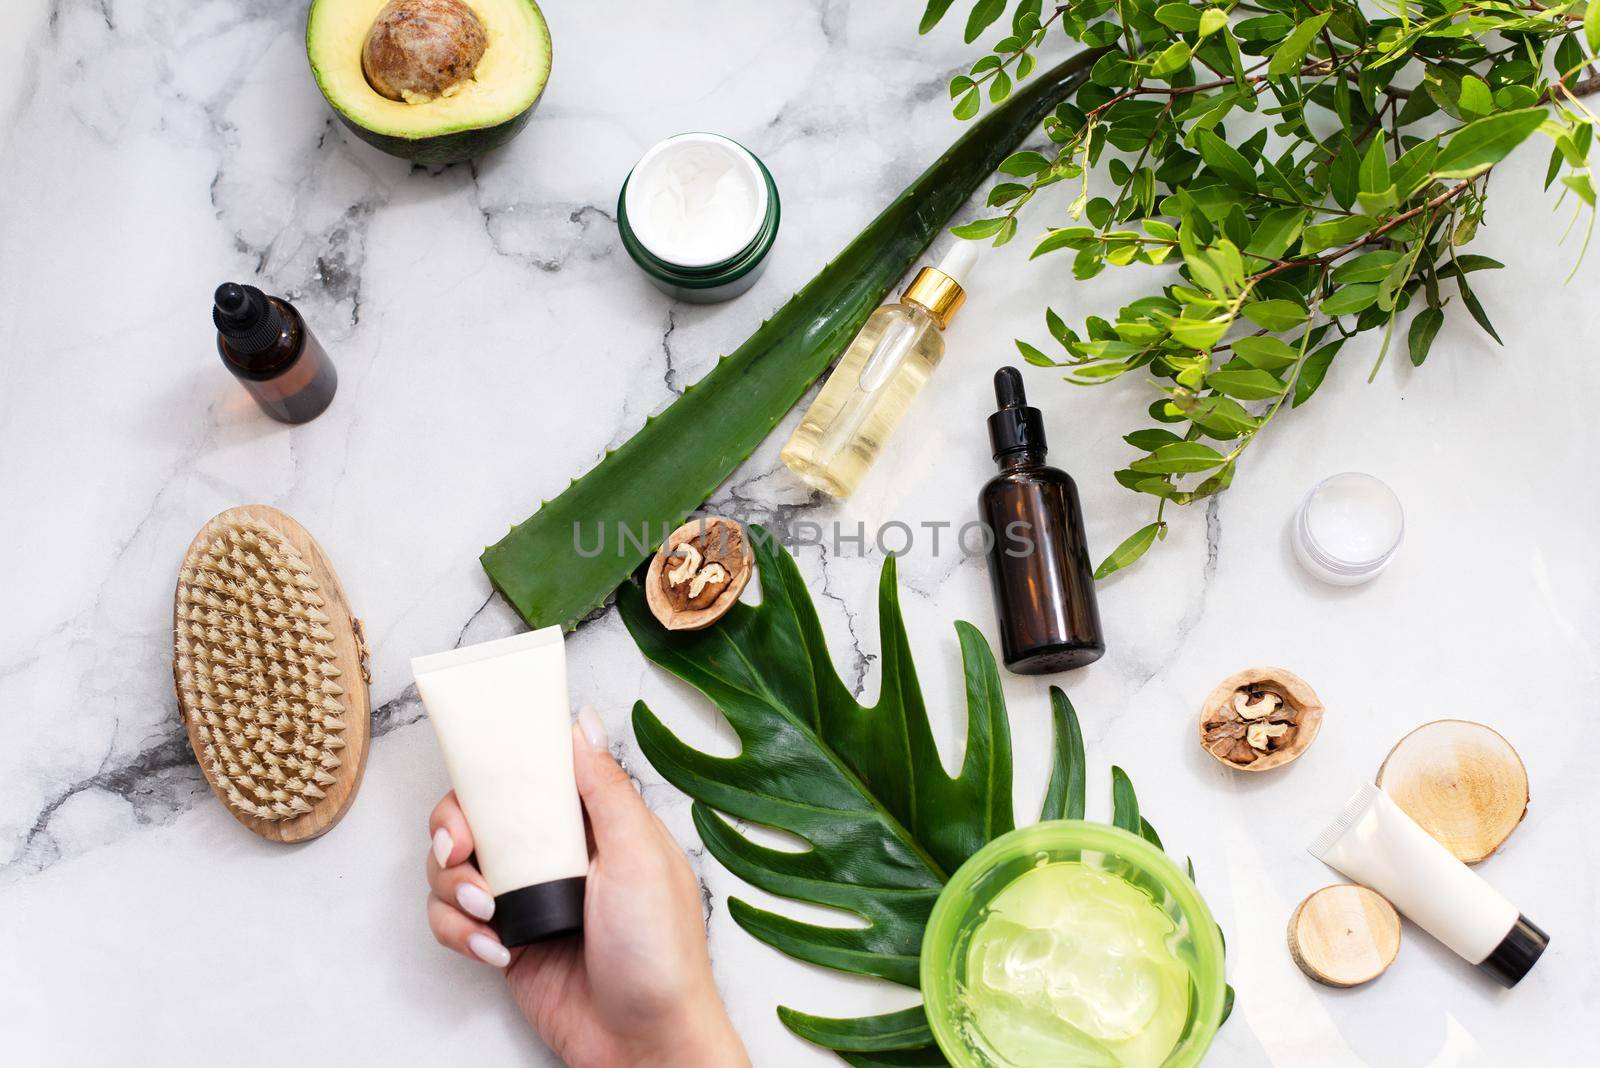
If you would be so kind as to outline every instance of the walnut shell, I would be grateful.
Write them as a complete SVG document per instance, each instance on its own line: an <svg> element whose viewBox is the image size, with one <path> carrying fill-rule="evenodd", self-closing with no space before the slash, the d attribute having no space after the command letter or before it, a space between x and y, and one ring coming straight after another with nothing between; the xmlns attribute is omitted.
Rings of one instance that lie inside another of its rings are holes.
<svg viewBox="0 0 1600 1068"><path fill-rule="evenodd" d="M461 0L391 0L379 12L366 37L362 52L362 69L370 86L387 99L422 104L447 93L473 76L487 46L487 33L477 14Z"/></svg>
<svg viewBox="0 0 1600 1068"><path fill-rule="evenodd" d="M1283 766L1297 759L1318 736L1324 708L1312 688L1298 676L1282 668L1266 667L1245 669L1223 680L1205 699L1198 722L1200 745L1222 764L1234 770L1260 772ZM1239 712L1234 702L1242 697L1247 710L1258 708L1263 701L1275 696L1281 702L1268 712L1260 712L1249 718ZM1265 742L1265 749L1252 745L1250 727L1256 726L1255 739ZM1264 724L1272 725L1271 732L1258 729ZM1274 730L1281 725L1289 728L1281 733Z"/></svg>
<svg viewBox="0 0 1600 1068"><path fill-rule="evenodd" d="M742 594L754 569L753 555L744 528L737 521L723 517L703 517L690 520L672 532L651 561L644 583L647 603L656 619L668 630L697 630L706 628L723 617Z"/></svg>

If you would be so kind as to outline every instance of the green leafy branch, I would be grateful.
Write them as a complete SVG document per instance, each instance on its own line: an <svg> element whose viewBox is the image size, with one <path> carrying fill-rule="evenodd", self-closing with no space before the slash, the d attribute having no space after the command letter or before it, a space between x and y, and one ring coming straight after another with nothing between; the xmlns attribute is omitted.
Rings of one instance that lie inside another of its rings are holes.
<svg viewBox="0 0 1600 1068"><path fill-rule="evenodd" d="M1048 35L1097 48L1091 79L1044 121L1049 148L1021 150L1005 160L988 204L1005 210L954 229L959 236L1005 243L1019 232L1021 212L1043 188L1064 181L1082 182L1064 224L1047 228L1032 256L1070 250L1072 277L1087 280L1109 267L1177 263L1177 278L1120 310L1113 321L1092 315L1076 330L1048 307L1044 326L1059 355L1019 338L1018 349L1031 364L1061 368L1070 382L1094 386L1136 373L1160 392L1148 411L1154 425L1125 436L1141 454L1114 475L1126 488L1155 497L1156 515L1101 562L1102 577L1135 561L1167 533L1166 508L1213 496L1230 486L1244 452L1280 413L1313 397L1348 338L1381 328L1382 341L1368 380L1380 369L1406 314L1405 347L1414 366L1425 362L1453 299L1498 343L1500 339L1468 277L1501 264L1465 251L1485 219L1491 169L1537 131L1554 142L1545 182L1575 206L1571 229L1586 217L1578 262L1592 238L1596 203L1591 157L1598 118L1581 97L1600 88L1600 0L1547 5L1535 0L1422 0L1397 4L1372 18L1353 0L1252 0L1163 4L1150 0L1072 0L1041 22L1037 2L1016 5L1013 34L982 60L990 102L1003 100ZM977 77L969 72L951 85L959 115L981 111ZM967 39L1007 13L1008 2L973 4ZM928 30L952 4L934 0L923 19ZM1016 62L1016 79L999 80L1008 58Z"/></svg>

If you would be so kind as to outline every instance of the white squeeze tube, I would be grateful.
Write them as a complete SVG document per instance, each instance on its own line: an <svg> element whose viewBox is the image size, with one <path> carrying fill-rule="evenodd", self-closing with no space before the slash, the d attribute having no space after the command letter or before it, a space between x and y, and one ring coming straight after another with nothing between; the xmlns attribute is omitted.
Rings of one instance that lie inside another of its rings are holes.
<svg viewBox="0 0 1600 1068"><path fill-rule="evenodd" d="M1548 936L1503 896L1416 823L1381 790L1369 783L1356 793L1337 817L1308 848L1311 853L1349 878L1385 896L1395 908L1464 959L1486 971L1506 987L1514 986L1533 966L1548 944Z"/></svg>
<svg viewBox="0 0 1600 1068"><path fill-rule="evenodd" d="M588 857L581 805L575 786L564 645L560 627L554 627L411 660L413 672L463 812L474 837L476 860L496 900L491 926L509 948L581 929Z"/></svg>

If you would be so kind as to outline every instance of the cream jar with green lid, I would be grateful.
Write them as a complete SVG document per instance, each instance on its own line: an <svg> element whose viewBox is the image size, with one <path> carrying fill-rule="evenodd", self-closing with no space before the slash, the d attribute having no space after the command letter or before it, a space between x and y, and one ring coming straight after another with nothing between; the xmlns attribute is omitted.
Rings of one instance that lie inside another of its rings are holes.
<svg viewBox="0 0 1600 1068"><path fill-rule="evenodd" d="M694 132L672 136L650 148L629 174L619 195L617 221L624 248L657 287L676 299L697 303L713 303L736 297L750 288L760 275L779 229L780 207L776 184L759 158L736 142L717 134Z"/></svg>

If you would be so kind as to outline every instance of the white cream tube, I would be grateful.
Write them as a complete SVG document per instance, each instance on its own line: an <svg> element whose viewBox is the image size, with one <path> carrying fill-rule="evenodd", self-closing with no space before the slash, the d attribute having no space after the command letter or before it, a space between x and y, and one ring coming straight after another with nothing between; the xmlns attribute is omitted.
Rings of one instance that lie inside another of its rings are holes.
<svg viewBox="0 0 1600 1068"><path fill-rule="evenodd" d="M430 717L458 799L473 836L477 862L496 900L492 925L506 946L521 945L581 928L583 895L588 858L581 806L575 787L563 637L555 626L516 636L412 660L417 688Z"/></svg>
<svg viewBox="0 0 1600 1068"><path fill-rule="evenodd" d="M1402 913L1460 956L1487 971L1506 986L1514 986L1531 968L1548 943L1548 937L1509 901L1425 831L1376 786L1368 784L1355 794L1338 816L1309 847L1310 852L1346 876L1384 896Z"/></svg>

